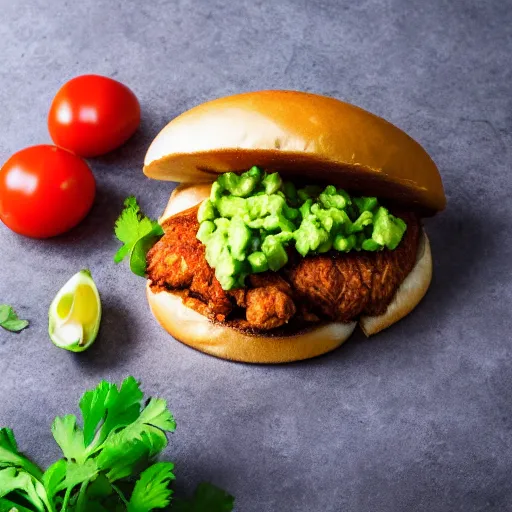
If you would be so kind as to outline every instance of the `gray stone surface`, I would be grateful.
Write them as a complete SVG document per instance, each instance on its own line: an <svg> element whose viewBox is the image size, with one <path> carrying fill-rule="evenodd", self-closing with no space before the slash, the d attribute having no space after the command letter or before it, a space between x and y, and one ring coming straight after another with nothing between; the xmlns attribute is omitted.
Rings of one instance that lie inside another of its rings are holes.
<svg viewBox="0 0 512 512"><path fill-rule="evenodd" d="M58 455L48 426L55 415L75 411L80 394L103 378L119 381L130 373L142 380L145 391L167 398L179 424L166 456L177 464L178 492L188 492L200 480L208 479L236 494L239 511L467 512L512 510L512 469L511 260L510 214L512 119L512 10L510 1L414 0L339 2L332 0L226 1L0 0L0 161L24 146L49 141L45 119L52 96L65 80L87 71L109 75L126 83L137 93L143 107L143 127L130 143L110 156L89 161L98 181L98 197L92 213L75 231L51 241L23 239L0 226L0 300L15 305L32 326L18 336L0 332L0 423L14 427L22 447L44 465ZM124 198L135 192L149 215L159 215L173 185L146 180L140 169L149 142L169 119L201 101L226 94L263 88L294 88L336 96L375 112L406 130L429 150L442 172L449 202L446 212L426 222L435 257L435 277L429 294L412 316L368 342L359 333L337 352L305 363L274 367L234 364L202 355L170 339L150 317L144 294L144 281L111 261L117 245L111 230ZM64 281L83 266L91 269L103 296L104 316L100 337L90 352L77 356L52 347L46 334L47 306Z"/></svg>

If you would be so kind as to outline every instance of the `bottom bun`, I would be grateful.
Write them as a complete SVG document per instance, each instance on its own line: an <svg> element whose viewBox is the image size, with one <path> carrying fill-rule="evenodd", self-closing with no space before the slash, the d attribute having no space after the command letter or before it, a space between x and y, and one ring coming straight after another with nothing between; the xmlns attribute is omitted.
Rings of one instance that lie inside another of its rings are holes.
<svg viewBox="0 0 512 512"><path fill-rule="evenodd" d="M384 314L377 316L362 316L359 320L359 324L366 336L373 335L397 322L411 312L424 297L429 287L432 277L432 258L429 240L424 231L419 243L416 264L399 287L392 301Z"/></svg>
<svg viewBox="0 0 512 512"><path fill-rule="evenodd" d="M283 363L308 359L331 351L343 344L351 335L357 323L330 323L312 327L310 330L287 336L275 336L255 335L242 332L225 325L212 323L206 317L183 305L181 297L165 291L156 293L151 290L148 282L147 295L152 312L161 325L176 339L198 350L220 358L236 361L252 363ZM429 241L424 231L418 247L416 264L398 289L393 300L384 314L377 316L364 316L359 319L359 325L368 337L390 326L411 312L424 296L430 284L432 276L432 259ZM164 213L160 219L161 223L169 217L198 204L209 195L211 184L181 184L174 189Z"/></svg>
<svg viewBox="0 0 512 512"><path fill-rule="evenodd" d="M200 351L220 358L247 363L284 363L307 359L324 354L337 348L350 337L357 323L331 323L313 327L309 330L291 336L269 336L248 334L220 324L214 324L202 315L184 305L180 297L169 292L152 292L148 282L147 294L151 311L161 325L176 339Z"/></svg>

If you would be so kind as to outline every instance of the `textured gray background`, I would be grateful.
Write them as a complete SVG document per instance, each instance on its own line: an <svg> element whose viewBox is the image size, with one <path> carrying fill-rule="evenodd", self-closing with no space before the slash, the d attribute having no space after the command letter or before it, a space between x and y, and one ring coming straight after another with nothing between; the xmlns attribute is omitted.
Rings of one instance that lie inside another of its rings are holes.
<svg viewBox="0 0 512 512"><path fill-rule="evenodd" d="M68 235L44 242L25 239L0 226L0 300L15 305L21 314L31 320L31 327L18 336L0 332L0 423L14 427L22 447L44 464L58 455L48 426L55 415L75 411L80 394L103 378L119 381L130 373L141 379L146 391L167 398L179 424L166 456L177 463L178 491L187 493L199 480L208 479L236 494L239 511L355 511L410 512L512 510L512 472L511 261L510 212L512 121L512 7L510 1L397 0L352 2L320 1L236 1L0 0L0 161L24 146L49 141L45 117L53 95L65 80L87 71L109 75L127 83L139 96L144 114L141 130L130 143L112 155L90 161L99 185L96 205L87 219ZM111 261L117 245L111 230L124 198L135 192L149 215L159 215L173 185L145 179L140 168L149 142L169 119L197 103L216 96L263 88L294 88L336 96L382 115L407 131L428 149L442 172L449 202L446 212L426 222L435 255L435 278L427 297L413 315L368 342L359 333L339 351L309 362L275 367L234 364L202 355L170 339L151 318L144 296L144 281ZM47 307L61 284L82 267L90 267L103 297L104 315L100 338L90 352L77 356L54 348L46 335Z"/></svg>

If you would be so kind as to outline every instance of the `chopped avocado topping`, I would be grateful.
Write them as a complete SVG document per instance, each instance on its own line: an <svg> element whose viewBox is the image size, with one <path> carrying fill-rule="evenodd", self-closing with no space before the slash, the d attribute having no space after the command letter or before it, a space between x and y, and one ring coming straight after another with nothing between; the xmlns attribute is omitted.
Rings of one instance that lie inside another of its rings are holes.
<svg viewBox="0 0 512 512"><path fill-rule="evenodd" d="M227 290L244 286L247 275L269 270L276 271L285 266L288 260L287 248L293 248L304 257L334 250L339 252L392 250L398 246L407 228L403 220L394 216L373 197L353 197L343 190L331 185L324 188L312 184L298 190L293 183L282 180L278 173L267 174L257 167L253 167L248 171L240 175L230 172L221 175L212 185L210 197L200 205L198 213L199 229L196 237L206 246L206 257L223 289Z"/></svg>

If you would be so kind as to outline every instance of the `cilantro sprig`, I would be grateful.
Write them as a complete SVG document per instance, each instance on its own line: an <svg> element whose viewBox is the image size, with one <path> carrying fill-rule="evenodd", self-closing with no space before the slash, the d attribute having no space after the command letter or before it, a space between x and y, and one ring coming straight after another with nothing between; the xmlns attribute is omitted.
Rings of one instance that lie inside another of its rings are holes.
<svg viewBox="0 0 512 512"><path fill-rule="evenodd" d="M175 431L176 423L164 400L153 397L143 403L143 394L137 381L129 376L120 386L103 381L94 389L86 392L82 397L79 404L83 419L82 426L75 415L58 416L51 427L53 435L64 456L54 463L44 472L19 451L12 429L0 428L0 511L40 512L148 512L159 509L183 512L228 512L232 510L234 499L223 491L207 483L199 485L191 500L173 500L171 484L175 477L172 462L156 462L156 457L168 445L167 434Z"/></svg>
<svg viewBox="0 0 512 512"><path fill-rule="evenodd" d="M130 266L131 270L137 275L144 277L146 269L146 255L148 251L164 233L163 229L156 220L152 220L143 214L137 201L134 196L130 196L124 202L124 208L115 224L115 235L123 244L116 253L114 257L114 262L119 263L129 255Z"/></svg>
<svg viewBox="0 0 512 512"><path fill-rule="evenodd" d="M0 326L9 331L14 332L18 332L26 328L30 323L26 320L19 319L17 314L11 306L4 304L0 305Z"/></svg>

